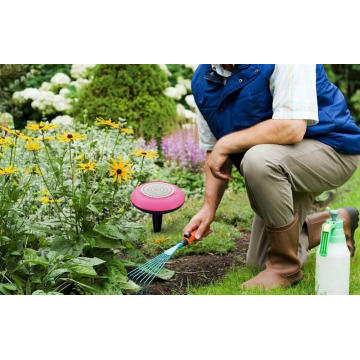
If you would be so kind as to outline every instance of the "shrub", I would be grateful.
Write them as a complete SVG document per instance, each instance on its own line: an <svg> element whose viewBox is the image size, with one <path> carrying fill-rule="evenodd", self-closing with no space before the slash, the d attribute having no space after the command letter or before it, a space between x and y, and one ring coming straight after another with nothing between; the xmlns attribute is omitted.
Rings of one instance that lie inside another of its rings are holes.
<svg viewBox="0 0 360 360"><path fill-rule="evenodd" d="M165 133L169 131L175 123L176 117L176 110L174 101L164 95L164 91L168 84L167 75L162 71L158 65L140 64L142 65L124 64L118 65L97 65L93 70L93 79L89 85L85 87L79 94L79 99L74 105L74 115L77 120L82 121L94 121L96 116L118 120L118 118L125 118L130 126L134 128L136 135L144 137L147 139L154 137L158 139Z"/></svg>
<svg viewBox="0 0 360 360"><path fill-rule="evenodd" d="M142 181L146 181L154 171L152 161L138 154L136 142L125 127L112 123L102 122L103 129L81 125L75 129L63 127L58 130L53 124L31 124L22 133L0 126L0 240L0 270L2 277L0 284L0 294L41 294L50 293L85 294L136 292L140 288L127 279L126 263L127 253L139 247L143 240L143 229L135 223L141 217L129 202L129 194Z"/></svg>

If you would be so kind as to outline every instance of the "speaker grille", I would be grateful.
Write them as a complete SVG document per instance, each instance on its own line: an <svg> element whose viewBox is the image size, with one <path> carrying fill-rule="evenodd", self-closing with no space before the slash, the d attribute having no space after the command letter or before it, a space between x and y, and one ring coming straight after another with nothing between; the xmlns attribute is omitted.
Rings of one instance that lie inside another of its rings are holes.
<svg viewBox="0 0 360 360"><path fill-rule="evenodd" d="M154 198L161 198L169 196L174 193L175 190L173 186L167 183L159 182L154 182L146 184L142 187L141 188L141 192L145 195Z"/></svg>

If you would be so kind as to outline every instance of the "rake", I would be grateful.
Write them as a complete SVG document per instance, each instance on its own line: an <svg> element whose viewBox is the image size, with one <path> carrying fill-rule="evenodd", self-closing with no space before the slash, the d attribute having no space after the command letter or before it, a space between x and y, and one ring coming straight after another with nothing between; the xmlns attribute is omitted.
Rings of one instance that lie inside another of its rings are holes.
<svg viewBox="0 0 360 360"><path fill-rule="evenodd" d="M143 264L137 268L129 272L128 278L134 282L142 288L137 294L143 295L148 293L149 286L155 278L160 272L164 267L168 261L174 254L177 250L181 248L190 244L196 240L195 235L197 230L192 231L194 232L184 234L184 239L179 243L165 251L163 253ZM205 237L212 232L209 228L204 235Z"/></svg>

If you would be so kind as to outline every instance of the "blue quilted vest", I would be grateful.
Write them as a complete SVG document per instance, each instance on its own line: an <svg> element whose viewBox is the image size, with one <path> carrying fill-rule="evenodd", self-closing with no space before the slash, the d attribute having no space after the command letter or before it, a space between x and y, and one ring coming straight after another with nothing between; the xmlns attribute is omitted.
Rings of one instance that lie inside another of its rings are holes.
<svg viewBox="0 0 360 360"><path fill-rule="evenodd" d="M269 80L275 68L275 64L246 64L236 65L230 78L225 78L215 72L209 64L203 64L198 67L194 74L192 81L192 91L197 105L214 136L218 139L227 134L250 127L262 121L271 119L273 114L272 107L272 97L269 86ZM333 84L329 80L322 65L316 65L316 82L319 117L319 123L313 126L308 126L305 137L315 139L332 147L338 152L344 154L360 154L360 129L355 123L348 109L343 95L339 89ZM243 154L234 154L229 156L238 170Z"/></svg>

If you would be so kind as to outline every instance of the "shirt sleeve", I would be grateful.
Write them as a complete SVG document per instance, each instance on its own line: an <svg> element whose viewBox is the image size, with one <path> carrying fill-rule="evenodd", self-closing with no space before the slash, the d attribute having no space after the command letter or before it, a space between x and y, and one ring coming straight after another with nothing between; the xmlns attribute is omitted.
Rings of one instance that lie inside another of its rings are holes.
<svg viewBox="0 0 360 360"><path fill-rule="evenodd" d="M197 118L198 131L199 137L199 144L200 148L206 151L211 151L215 145L216 143L216 139L212 132L211 131L206 121L198 109L197 107L196 110L198 115Z"/></svg>
<svg viewBox="0 0 360 360"><path fill-rule="evenodd" d="M270 88L273 95L273 119L302 119L307 120L307 125L311 126L318 123L318 110L316 86L316 64L276 64L274 72L270 79Z"/></svg>

